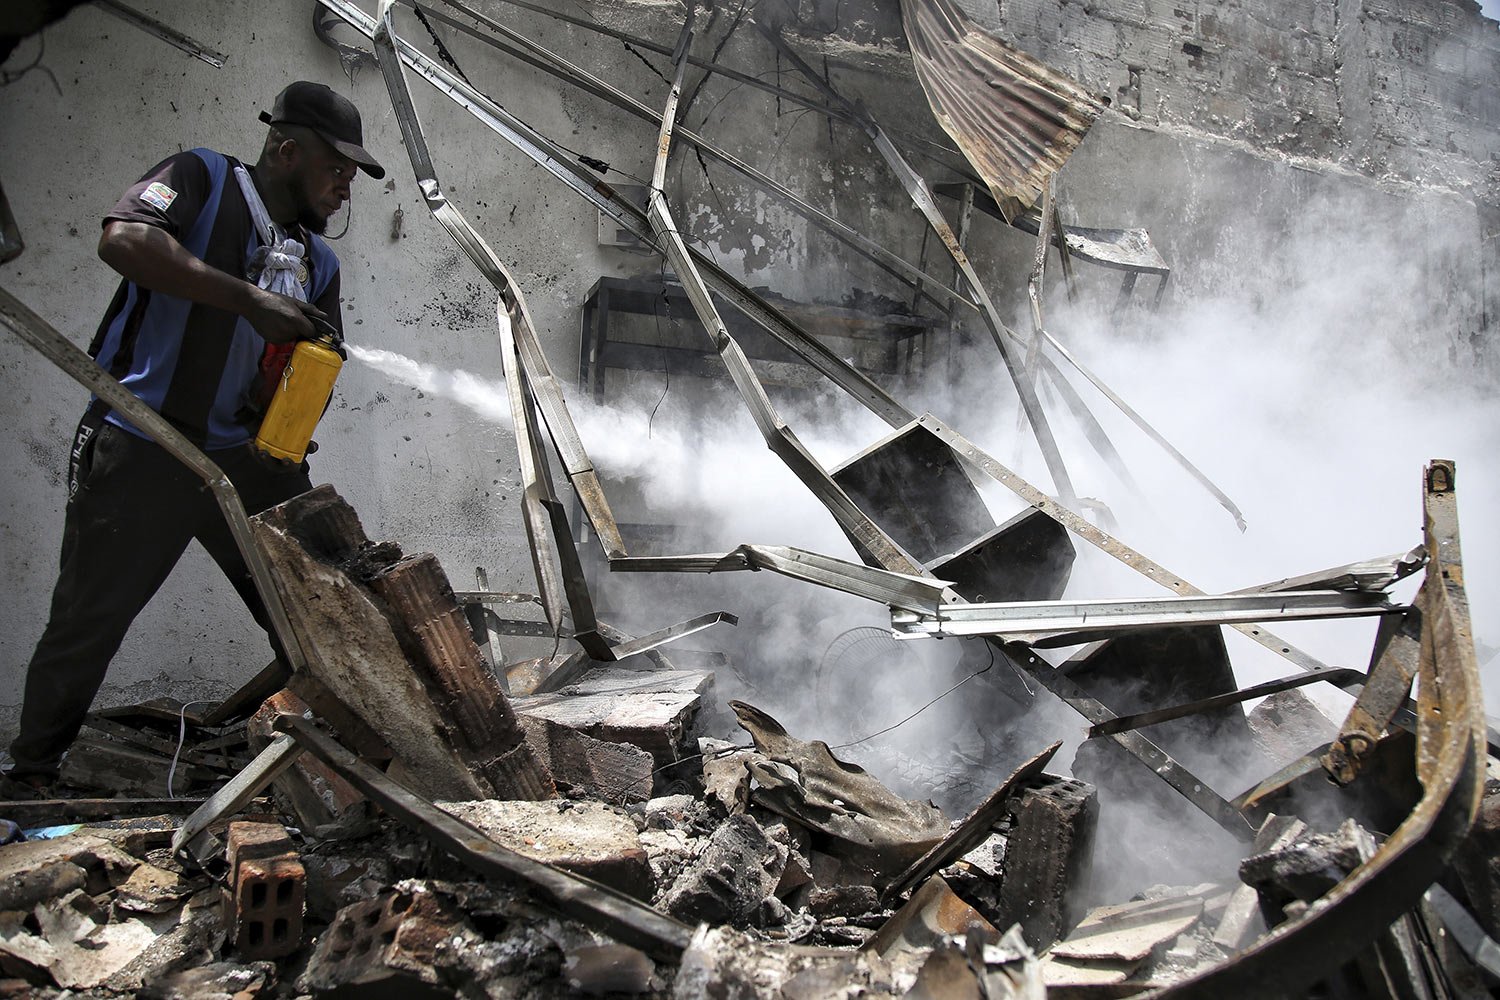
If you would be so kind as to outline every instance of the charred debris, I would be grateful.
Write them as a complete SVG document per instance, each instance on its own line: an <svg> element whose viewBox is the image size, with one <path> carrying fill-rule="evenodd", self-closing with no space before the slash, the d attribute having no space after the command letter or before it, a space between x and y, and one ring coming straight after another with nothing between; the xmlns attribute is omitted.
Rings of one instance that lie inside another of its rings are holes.
<svg viewBox="0 0 1500 1000"><path fill-rule="evenodd" d="M955 148L888 130L811 66L765 10L733 19L806 80L816 98L713 63L692 5L675 43L633 37L575 20L673 61L670 97L658 110L458 0L367 12L344 0L318 0L314 29L349 64L379 68L428 208L497 293L497 328L525 487L522 500L537 593L455 591L435 558L367 537L355 512L328 486L251 519L215 466L11 294L0 290L0 323L159 440L211 487L252 569L286 658L210 708L161 701L95 712L65 767L76 798L5 802L0 865L0 995L177 997L310 995L1024 998L1158 996L1472 997L1500 984L1500 815L1463 581L1454 464L1436 459L1412 479L1426 527L1409 552L1223 594L1206 593L1104 530L1101 510L1076 496L1037 388L1045 383L1098 455L1129 482L1129 472L1063 371L1087 379L1166 450L1244 527L1236 505L1049 333L1041 289L1053 250L1067 282L1085 264L1122 272L1122 299L1147 275L1158 300L1171 272L1144 232L1063 226L1055 173L1103 109L1075 84L975 27L951 0L901 0L901 17L918 80ZM727 553L631 556L512 274L443 191L407 87L412 76L432 86L664 259L766 443L844 529L861 563L785 546L745 544ZM719 609L636 637L598 619L568 510L553 490L555 458L612 572L697 573L764 570L889 606L896 637L970 637L988 653L985 683L1018 713L1039 684L1090 724L1070 778L1048 769L1061 743L995 752L972 766L990 790L962 817L900 794L811 733L794 733L753 703L717 701L713 672L673 664L670 643L737 618ZM750 289L684 240L662 187L669 156L685 145L735 171L908 287L915 304L972 311L991 338L1048 468L1051 488L1036 487L932 414L915 413L806 330L789 307ZM953 264L909 263L678 122L687 67L729 75L864 132ZM396 29L462 31L656 127L658 155L644 208L469 83L440 43L433 59ZM1185 807L1241 845L1242 864L1212 881L1156 886L1127 899L1099 898L1095 855L1109 810L1124 800ZM831 470L818 463L775 408L739 338L749 325L891 425L888 437ZM1027 331L1007 328L964 247L976 208L1037 236ZM1380 623L1368 670L1329 667L1267 630L1275 621L1376 615ZM1199 776L1204 731L1222 748L1285 740L1296 759L1231 801ZM1063 600L1079 541L1122 561L1170 596L1084 602ZM1238 689L1222 636L1232 627L1289 662L1285 678ZM1298 688L1333 683L1357 698L1338 731L1298 730ZM494 637L555 637L569 655L505 663ZM966 182L935 190L911 164L912 151L945 157ZM996 525L975 484L995 482L1028 506ZM139 16L130 22L206 60L208 48ZM1417 573L1423 581L1410 605L1392 601L1390 586ZM24 246L3 210L7 254ZM1242 703L1271 696L1249 719ZM955 229L939 196L956 200Z"/></svg>

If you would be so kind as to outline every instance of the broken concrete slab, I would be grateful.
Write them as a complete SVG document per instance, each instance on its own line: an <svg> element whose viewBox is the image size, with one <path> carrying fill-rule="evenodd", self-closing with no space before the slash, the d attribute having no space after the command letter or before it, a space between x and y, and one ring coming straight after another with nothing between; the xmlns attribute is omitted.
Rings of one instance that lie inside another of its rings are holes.
<svg viewBox="0 0 1500 1000"><path fill-rule="evenodd" d="M0 921L0 965L13 974L18 972L32 980L42 972L60 987L77 990L99 987L139 956L177 922L175 916L132 917L113 921L84 890L78 889L61 898L39 904L32 913L39 931L33 934L21 919Z"/></svg>
<svg viewBox="0 0 1500 1000"><path fill-rule="evenodd" d="M889 969L858 953L820 948L766 944L732 928L702 926L696 931L678 969L672 993L673 1000L747 1000L767 996L780 996L789 1000L853 1000L857 997L875 998L900 996L891 981Z"/></svg>
<svg viewBox="0 0 1500 1000"><path fill-rule="evenodd" d="M498 886L410 879L396 883L374 899L345 906L319 940L295 988L304 993L350 996L390 996L410 1000L456 996L482 998L576 996L563 980L566 954L601 944L588 932ZM595 967L605 974L610 963L607 959Z"/></svg>
<svg viewBox="0 0 1500 1000"><path fill-rule="evenodd" d="M525 856L592 879L643 900L651 899L653 887L651 868L634 823L625 814L603 803L560 800L544 802L484 800L461 802L439 802L437 807L478 829L495 842Z"/></svg>
<svg viewBox="0 0 1500 1000"><path fill-rule="evenodd" d="M168 871L143 862L116 890L114 901L117 908L126 911L155 914L167 913L178 908L183 901L204 887L204 883L191 881L174 872Z"/></svg>
<svg viewBox="0 0 1500 1000"><path fill-rule="evenodd" d="M432 891L420 884L403 883L402 887L389 889L373 900L353 904L341 910L319 941L297 986L301 990L319 992L341 988L381 989L388 995L428 996L445 983L466 952L478 948L483 942L454 900L446 893Z"/></svg>
<svg viewBox="0 0 1500 1000"><path fill-rule="evenodd" d="M61 897L84 887L87 881L87 874L83 868L69 861L53 861L30 869L14 872L0 880L0 911L29 911L40 902Z"/></svg>
<svg viewBox="0 0 1500 1000"><path fill-rule="evenodd" d="M1175 939L1199 920L1204 908L1203 899L1195 897L1178 897L1159 900L1150 900L1098 907L1090 911L1065 939L1052 946L1050 953L1059 958L1095 961L1128 962L1144 961L1156 949Z"/></svg>
<svg viewBox="0 0 1500 1000"><path fill-rule="evenodd" d="M1140 968L1144 961L1094 960L1072 959L1051 954L1042 959L1041 968L1044 982L1049 990L1096 988L1123 983Z"/></svg>
<svg viewBox="0 0 1500 1000"><path fill-rule="evenodd" d="M1258 894L1253 887L1242 883L1233 890L1212 940L1221 947L1233 951L1242 947L1266 928L1260 915ZM1263 823L1252 845L1252 855L1281 850L1295 841L1305 833L1306 825L1294 817L1271 814Z"/></svg>
<svg viewBox="0 0 1500 1000"><path fill-rule="evenodd" d="M639 671L616 667L599 667L557 693L517 697L511 700L517 714L577 730L597 739L636 746L651 753L658 768L675 762L680 758L680 746L713 681L713 674L695 671Z"/></svg>
<svg viewBox="0 0 1500 1000"><path fill-rule="evenodd" d="M141 1000L252 1000L276 981L276 966L268 961L243 964L228 962L214 962L209 964L161 975L146 983L136 995Z"/></svg>
<svg viewBox="0 0 1500 1000"><path fill-rule="evenodd" d="M354 854L303 852L302 859L307 876L306 895L306 911L308 916L320 923L330 923L338 911L345 906L372 898L394 880L392 861L385 857Z"/></svg>
<svg viewBox="0 0 1500 1000"><path fill-rule="evenodd" d="M650 799L654 781L655 760L649 752L627 743L605 741L547 719L523 715L519 719L527 744L552 775L561 793L588 797L619 804Z"/></svg>
<svg viewBox="0 0 1500 1000"><path fill-rule="evenodd" d="M90 894L96 895L125 881L140 863L138 859L126 853L105 837L79 832L50 839L29 841L0 847L0 881L31 872L39 868L61 862L70 862L83 869L89 879L85 887Z"/></svg>
<svg viewBox="0 0 1500 1000"><path fill-rule="evenodd" d="M747 815L729 817L705 842L699 855L685 867L661 900L660 909L685 922L727 924L744 927L758 920L768 900L774 900L788 856L787 848L770 838L755 819Z"/></svg>
<svg viewBox="0 0 1500 1000"><path fill-rule="evenodd" d="M1240 865L1240 880L1258 892L1262 913L1268 926L1273 927L1285 920L1287 905L1314 902L1363 862L1362 832L1351 819L1331 834L1305 833L1280 847L1245 858Z"/></svg>

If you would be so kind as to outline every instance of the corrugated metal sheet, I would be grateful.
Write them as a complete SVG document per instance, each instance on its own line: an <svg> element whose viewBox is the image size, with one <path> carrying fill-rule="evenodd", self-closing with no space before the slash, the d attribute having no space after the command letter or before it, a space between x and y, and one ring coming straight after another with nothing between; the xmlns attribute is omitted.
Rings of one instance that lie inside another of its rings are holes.
<svg viewBox="0 0 1500 1000"><path fill-rule="evenodd" d="M1010 217L1017 206L1029 207L1037 201L1048 177L1064 164L1103 109L1080 85L1003 42L976 25L952 0L901 0L903 20L917 75L938 120L987 183L995 200Z"/></svg>

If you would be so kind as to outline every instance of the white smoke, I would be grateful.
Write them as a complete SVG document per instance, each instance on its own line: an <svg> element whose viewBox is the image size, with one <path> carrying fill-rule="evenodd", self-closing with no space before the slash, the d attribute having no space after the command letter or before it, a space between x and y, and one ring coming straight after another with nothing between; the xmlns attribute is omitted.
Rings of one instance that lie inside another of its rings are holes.
<svg viewBox="0 0 1500 1000"><path fill-rule="evenodd" d="M498 379L489 379L461 369L449 370L387 350L366 348L351 344L345 344L350 356L397 382L441 398L449 399L464 406L488 422L510 429L512 421L505 382Z"/></svg>

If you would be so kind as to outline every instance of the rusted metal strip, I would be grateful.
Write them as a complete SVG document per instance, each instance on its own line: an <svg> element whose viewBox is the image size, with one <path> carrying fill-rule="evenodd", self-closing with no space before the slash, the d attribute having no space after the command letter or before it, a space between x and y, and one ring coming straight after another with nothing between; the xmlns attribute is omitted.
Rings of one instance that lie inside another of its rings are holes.
<svg viewBox="0 0 1500 1000"><path fill-rule="evenodd" d="M1067 504L1077 497L1056 443L1022 358L1009 343L1016 336L1005 327L984 285L943 215L926 181L910 165L878 123L864 109L855 107L835 91L772 28L760 26L763 33L806 79L829 100L842 106L857 117L875 147L954 259L979 307L981 316L1001 355L1041 451L1056 490Z"/></svg>
<svg viewBox="0 0 1500 1000"><path fill-rule="evenodd" d="M1430 559L1418 601L1423 610L1416 764L1424 795L1407 817L1371 857L1300 916L1282 924L1236 958L1150 995L1161 1000L1192 1000L1251 995L1294 995L1346 962L1419 900L1471 828L1483 795L1485 770L1483 702L1463 574L1457 518L1453 462L1433 461L1424 472L1424 533Z"/></svg>
<svg viewBox="0 0 1500 1000"><path fill-rule="evenodd" d="M1366 679L1363 672L1350 668L1326 668L1321 670L1257 684L1239 690L1192 702L1121 717L1091 726L1087 734L1090 738L1137 729L1202 713L1255 698L1323 681L1345 689L1360 684Z"/></svg>
<svg viewBox="0 0 1500 1000"><path fill-rule="evenodd" d="M116 0L95 0L95 5L101 9L181 50L191 56L216 68L222 68L227 58L224 54L215 51L164 23L148 16Z"/></svg>
<svg viewBox="0 0 1500 1000"><path fill-rule="evenodd" d="M915 611L932 610L943 601L950 582L892 572L797 548L747 544L728 553L649 557L633 557L610 561L611 572L648 572L707 573L768 570L782 575L884 604Z"/></svg>
<svg viewBox="0 0 1500 1000"><path fill-rule="evenodd" d="M1377 636L1374 661L1363 689L1348 713L1339 733L1320 762L1333 780L1344 786L1353 782L1374 750L1377 743L1397 713L1407 702L1420 663L1422 624L1420 609L1414 608L1399 619L1387 619Z"/></svg>
<svg viewBox="0 0 1500 1000"><path fill-rule="evenodd" d="M247 515L237 490L220 468L149 406L101 369L96 362L4 289L0 287L0 323L43 355L65 374L84 386L204 481L218 505L264 605L273 631L293 671L305 670L307 661L301 643L292 627L269 564L250 529Z"/></svg>
<svg viewBox="0 0 1500 1000"><path fill-rule="evenodd" d="M930 413L922 415L920 422L949 445L974 468L1005 486L1022 499L1041 510L1081 538L1162 586L1182 595L1202 595L1206 593L1096 526L1077 513L1061 505ZM1237 624L1230 626L1304 670L1326 669L1327 665L1259 625Z"/></svg>
<svg viewBox="0 0 1500 1000"><path fill-rule="evenodd" d="M526 857L489 840L481 832L436 807L361 760L306 719L285 715L278 717L275 727L296 741L296 745L328 765L401 824L482 875L512 884L522 883L557 907L562 913L663 960L678 961L692 937L692 929L611 888Z"/></svg>

